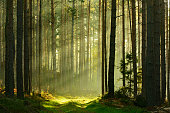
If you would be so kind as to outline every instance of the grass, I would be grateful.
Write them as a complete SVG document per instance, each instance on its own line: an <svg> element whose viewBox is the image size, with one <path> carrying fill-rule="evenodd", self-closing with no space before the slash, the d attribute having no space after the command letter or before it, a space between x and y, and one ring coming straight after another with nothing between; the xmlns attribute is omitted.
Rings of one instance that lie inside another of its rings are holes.
<svg viewBox="0 0 170 113"><path fill-rule="evenodd" d="M48 100L38 97L27 97L23 100L22 100L15 98L7 98L2 96L1 98L0 96L0 113L145 113L147 112L145 109L137 107L133 105L120 105L122 104L118 101L106 101L108 100L102 101L96 98L91 99L83 97L84 98L72 98L58 97Z"/></svg>

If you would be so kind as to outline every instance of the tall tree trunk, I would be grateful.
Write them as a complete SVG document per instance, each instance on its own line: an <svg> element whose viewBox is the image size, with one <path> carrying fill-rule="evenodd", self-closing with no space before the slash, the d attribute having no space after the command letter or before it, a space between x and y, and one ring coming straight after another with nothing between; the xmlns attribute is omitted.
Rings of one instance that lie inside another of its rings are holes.
<svg viewBox="0 0 170 113"><path fill-rule="evenodd" d="M165 41L166 45L166 77L168 77L168 33L169 35L168 30L168 9L169 11L168 4L168 0L166 0L165 8L166 10L166 40L165 38L166 42ZM167 84L168 86L168 79L166 79L166 88L168 94ZM167 94L166 96L168 96Z"/></svg>
<svg viewBox="0 0 170 113"><path fill-rule="evenodd" d="M73 79L74 76L74 20L75 10L74 12L75 8L75 0L73 0L72 9L73 7L72 16L72 30L71 43L71 75ZM73 81L72 80L72 82L73 82Z"/></svg>
<svg viewBox="0 0 170 113"><path fill-rule="evenodd" d="M24 90L27 94L28 92L28 86L29 72L29 54L28 39L28 18L27 20L28 16L28 15L27 11L28 13L27 6L27 0L25 0L24 3Z"/></svg>
<svg viewBox="0 0 170 113"><path fill-rule="evenodd" d="M115 96L114 95L114 71L115 55L115 39L116 35L115 37L116 31L116 0L112 0L112 4L111 15L111 28L110 43L110 50L109 65L108 84L108 95L111 97Z"/></svg>
<svg viewBox="0 0 170 113"><path fill-rule="evenodd" d="M153 40L154 46L153 45L154 56L154 72L153 76L154 84L151 85L155 88L154 91L155 89L154 95L155 93L154 97L155 95L154 99L155 99L154 101L155 105L159 105L160 103L160 19L161 21L160 14L160 0L154 0L153 4L154 2L154 40L153 38L154 42ZM156 86L153 86L154 85Z"/></svg>
<svg viewBox="0 0 170 113"><path fill-rule="evenodd" d="M2 17L3 11L2 13L3 10L1 6L0 11L1 9L0 14L0 79L3 79L1 72L2 73L1 61L2 63L2 53L1 55L2 51L1 53L2 49L2 38L3 40L2 29L3 28L2 25L3 27L2 20L3 18Z"/></svg>
<svg viewBox="0 0 170 113"><path fill-rule="evenodd" d="M170 29L169 31L169 35L168 39L169 43L168 56L168 74L167 81L168 79L167 85L167 87L168 91L167 89L168 102L170 102L170 87L169 86L170 82L169 77L170 79ZM169 30L170 28L170 17L169 18ZM169 2L169 7L170 5L170 0ZM169 10L169 14L170 16L170 11Z"/></svg>
<svg viewBox="0 0 170 113"><path fill-rule="evenodd" d="M105 81L104 82L105 75L105 42L106 38L105 35L106 37L105 32L105 0L102 0L102 95L104 95L104 89L105 83L104 85Z"/></svg>
<svg viewBox="0 0 170 113"><path fill-rule="evenodd" d="M104 49L105 63L105 90L107 93L108 87L107 89L108 85L107 86L108 82L106 81L108 81L107 76L107 51L106 47L107 49L106 44L107 41L106 36L107 38L106 33L106 19L107 15L106 17L107 11L107 0L105 0L104 14Z"/></svg>
<svg viewBox="0 0 170 113"><path fill-rule="evenodd" d="M42 18L41 20L42 16L42 0L40 0L40 4L38 5L40 5L39 16L39 78L38 76L39 80L39 93L41 96L41 75L40 77L41 73L41 57L42 59L41 50L41 46L42 48L41 44L42 38L41 40L42 36Z"/></svg>
<svg viewBox="0 0 170 113"><path fill-rule="evenodd" d="M132 0L132 52L133 66L134 80L134 95L136 98L137 94L137 73L136 58L136 11L135 4L135 0Z"/></svg>
<svg viewBox="0 0 170 113"><path fill-rule="evenodd" d="M76 61L76 80L78 80L78 11L76 11L76 23L75 21L76 27L75 25L76 31L75 30L76 33L76 37L75 35L76 39L75 50L75 55L76 59L75 57ZM76 9L78 9L78 3L76 3ZM76 84L77 86L78 86L78 84ZM78 87L77 87L77 88L78 88Z"/></svg>
<svg viewBox="0 0 170 113"><path fill-rule="evenodd" d="M162 0L161 5L161 74L162 86L161 90L162 88L162 102L166 101L165 100L166 94L166 70L165 66L166 68L165 63L165 5L164 0Z"/></svg>
<svg viewBox="0 0 170 113"><path fill-rule="evenodd" d="M146 88L145 84L146 86L146 81L145 83L146 79L145 81L146 75L146 0L142 0L142 94L145 98L146 96L146 91L145 86Z"/></svg>
<svg viewBox="0 0 170 113"><path fill-rule="evenodd" d="M154 90L153 86L154 82L153 74L154 70L154 59L153 61L154 55L153 50L154 44L153 46L154 30L153 21L154 17L153 10L153 0L149 0L148 2L147 0L147 49L146 56L147 54L146 61L146 74L145 78L146 82L145 80L146 84L145 86L146 88L146 95L147 105L150 106L154 105L154 96L153 96L155 91Z"/></svg>
<svg viewBox="0 0 170 113"><path fill-rule="evenodd" d="M30 23L29 28L30 26L29 35L30 36L29 39L30 37L29 41L30 45L29 43L29 67L30 65L29 70L29 95L32 91L32 0L29 0L29 10L30 10L29 14L30 12L29 17L30 17L29 20L30 18L29 23L30 21L29 25Z"/></svg>
<svg viewBox="0 0 170 113"><path fill-rule="evenodd" d="M123 87L125 87L125 20L124 7L124 0L122 0L122 26L123 36L122 47L123 45L122 49L123 63Z"/></svg>
<svg viewBox="0 0 170 113"><path fill-rule="evenodd" d="M5 33L6 45L5 62L5 95L11 97L15 96L14 95L14 67L13 67L15 51L15 44L14 40L13 27L13 0L7 0L6 3L6 20Z"/></svg>
<svg viewBox="0 0 170 113"><path fill-rule="evenodd" d="M52 57L53 61L53 72L54 78L55 84L56 82L56 78L57 80L56 75L56 41L55 32L54 34L55 30L55 27L54 29L55 24L54 11L54 2L55 1L51 0L51 21L52 25L51 23L52 35L52 53L53 59ZM55 85L56 87L56 83L54 86L54 88L56 88Z"/></svg>
<svg viewBox="0 0 170 113"><path fill-rule="evenodd" d="M138 67L142 66L141 65L141 61L140 50L141 52L140 46L141 42L140 41L140 0L138 0Z"/></svg>
<svg viewBox="0 0 170 113"><path fill-rule="evenodd" d="M23 86L23 79L22 64L22 49L23 33L23 0L17 0L17 66L16 64L17 72L17 97L22 99L23 97L24 99Z"/></svg>
<svg viewBox="0 0 170 113"><path fill-rule="evenodd" d="M88 22L87 35L87 67L86 65L87 69L87 77L88 75L87 79L89 79L89 53L90 45L89 47L90 41L89 43L90 37L90 0L89 0L88 5L88 14L87 12L88 16L87 18ZM87 80L88 82L90 81L88 80Z"/></svg>
<svg viewBox="0 0 170 113"><path fill-rule="evenodd" d="M97 77L98 77L97 81L100 81L100 79L101 73L100 75L101 71L100 73L101 69L101 0L99 0L99 21L98 34L98 66ZM97 86L98 84L98 87L100 82L98 82Z"/></svg>
<svg viewBox="0 0 170 113"><path fill-rule="evenodd" d="M37 85L36 83L37 90L39 86L39 79L38 81L39 75L39 71L38 73L39 67L39 21L38 23L39 19L39 0L37 0L37 13L36 11L37 15L36 13L37 18L36 25L36 81Z"/></svg>

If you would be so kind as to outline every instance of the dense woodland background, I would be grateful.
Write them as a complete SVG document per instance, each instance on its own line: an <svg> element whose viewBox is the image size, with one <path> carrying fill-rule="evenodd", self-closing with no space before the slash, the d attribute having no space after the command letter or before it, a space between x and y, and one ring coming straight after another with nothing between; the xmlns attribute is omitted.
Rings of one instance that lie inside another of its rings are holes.
<svg viewBox="0 0 170 113"><path fill-rule="evenodd" d="M56 95L87 96L97 96L101 94L104 96L106 94L110 97L114 97L114 94L120 92L129 97L136 98L140 95L146 100L148 105L159 105L165 101L170 100L169 88L170 64L170 34L169 36L170 30L169 6L170 2L166 0L95 0L23 0L0 0L0 79L1 89L5 89L6 96L12 96L17 93L18 98L24 98L24 94L33 94L37 93L41 95L41 92L47 92Z"/></svg>

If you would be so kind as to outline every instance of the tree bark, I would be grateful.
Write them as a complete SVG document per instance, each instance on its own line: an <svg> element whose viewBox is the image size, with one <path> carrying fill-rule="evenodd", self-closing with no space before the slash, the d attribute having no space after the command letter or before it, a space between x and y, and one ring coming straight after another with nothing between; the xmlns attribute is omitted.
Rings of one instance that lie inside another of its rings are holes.
<svg viewBox="0 0 170 113"><path fill-rule="evenodd" d="M154 2L154 40L153 38L154 42L153 40L154 45L153 49L154 53L154 72L153 76L154 84L153 84L151 85L154 87L154 91L155 89L154 95L155 93L154 97L155 95L154 99L155 99L154 101L155 105L160 105L160 19L161 21L160 14L160 0L154 0L153 4ZM156 85L154 86L153 85Z"/></svg>
<svg viewBox="0 0 170 113"><path fill-rule="evenodd" d="M13 0L7 0L6 3L6 17L5 34L6 49L5 58L5 95L9 97L13 97L14 95L14 66L13 68L15 53L15 44L14 40L13 27Z"/></svg>
<svg viewBox="0 0 170 113"><path fill-rule="evenodd" d="M32 0L29 0L29 10L30 10L29 14L30 12L29 17L30 17L29 20L30 18L29 23L30 21L29 25L30 23L29 28L30 26L29 35L30 36L29 39L30 37L29 44L30 42L29 47L29 67L30 65L29 70L29 95L32 91Z"/></svg>
<svg viewBox="0 0 170 113"><path fill-rule="evenodd" d="M41 96L41 57L42 59L41 50L41 46L42 48L41 44L42 38L41 40L42 36L42 18L41 20L42 16L42 0L40 0L40 4L38 5L40 5L39 16L39 78L38 76L39 80L39 83L38 81L39 85L39 93Z"/></svg>
<svg viewBox="0 0 170 113"><path fill-rule="evenodd" d="M24 0L24 92L27 93L28 93L28 89L29 85L28 87L29 72L29 54L28 39L28 18L27 20L28 16L28 13L27 6L28 8L27 4L27 0Z"/></svg>
<svg viewBox="0 0 170 113"><path fill-rule="evenodd" d="M162 102L166 101L165 100L166 94L166 70L165 66L166 68L165 63L165 5L164 0L162 0L161 5L161 74L162 86L161 90L162 88Z"/></svg>
<svg viewBox="0 0 170 113"><path fill-rule="evenodd" d="M142 0L142 94L145 98L146 96L146 91L145 86L146 88L145 84L146 86L146 79L145 81L146 75L146 0Z"/></svg>
<svg viewBox="0 0 170 113"><path fill-rule="evenodd" d="M24 98L23 87L23 79L22 64L22 49L23 33L23 0L17 0L17 60L16 58L17 62L17 67L16 65L17 71L17 97L22 99Z"/></svg>
<svg viewBox="0 0 170 113"><path fill-rule="evenodd" d="M123 87L125 87L125 20L124 7L124 0L122 0L122 29L123 33L122 37L123 35L122 46L123 46L122 49L123 63Z"/></svg>
<svg viewBox="0 0 170 113"><path fill-rule="evenodd" d="M116 0L112 0L112 4L111 15L111 28L110 43L110 50L109 65L108 84L108 95L111 97L115 96L114 95L114 71L115 55L115 39L116 35L115 37L116 31Z"/></svg>
<svg viewBox="0 0 170 113"><path fill-rule="evenodd" d="M137 94L137 73L136 58L136 11L135 4L135 0L132 0L132 52L133 66L134 80L134 95L136 98Z"/></svg>

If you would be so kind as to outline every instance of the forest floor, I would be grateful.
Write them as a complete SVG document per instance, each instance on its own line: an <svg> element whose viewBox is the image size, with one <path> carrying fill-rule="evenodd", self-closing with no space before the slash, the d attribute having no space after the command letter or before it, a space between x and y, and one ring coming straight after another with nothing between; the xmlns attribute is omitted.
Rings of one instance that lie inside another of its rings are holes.
<svg viewBox="0 0 170 113"><path fill-rule="evenodd" d="M48 94L46 95L42 95L42 97L34 96L25 96L27 97L23 100L22 100L15 98L7 98L3 96L0 96L0 113L149 113L146 109L135 106L129 103L127 104L121 102L123 101L112 99L114 100L106 100L108 99L103 100L99 98L95 98L75 97L61 97L63 96L53 97L52 95Z"/></svg>

